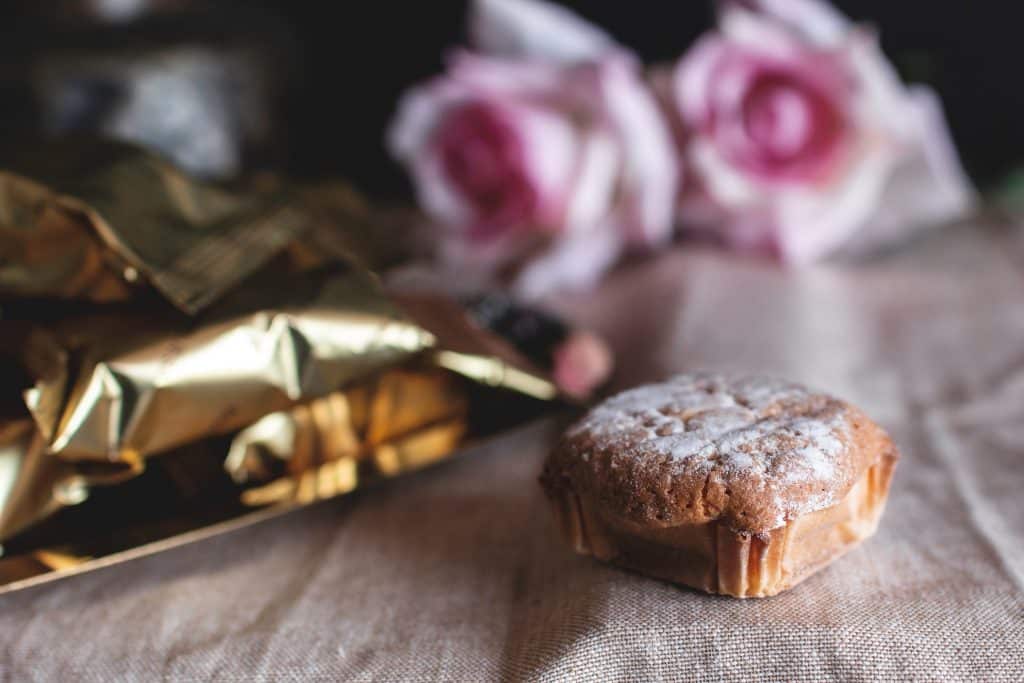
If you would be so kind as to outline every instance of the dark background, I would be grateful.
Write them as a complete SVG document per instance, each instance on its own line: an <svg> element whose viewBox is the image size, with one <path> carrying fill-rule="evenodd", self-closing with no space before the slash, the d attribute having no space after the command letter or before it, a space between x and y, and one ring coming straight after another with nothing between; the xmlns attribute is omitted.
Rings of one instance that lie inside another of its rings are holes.
<svg viewBox="0 0 1024 683"><path fill-rule="evenodd" d="M397 96L405 85L440 70L442 50L461 39L465 2L401 2L378 0L327 21L322 3L268 2L289 17L307 50L310 95L320 103L301 110L297 150L303 166L325 170L339 170L378 191L391 189L398 182L395 171L380 163L380 138ZM980 183L991 184L1019 162L1024 146L1024 98L1020 85L1024 35L1012 2L975 2L884 0L843 1L836 4L850 17L871 22L880 30L883 46L906 79L931 83L941 94L960 153L969 172ZM575 1L564 3L600 25L648 61L674 60L712 21L710 3L691 0L671 2ZM317 82L333 90L330 96L316 98ZM337 149L340 157L333 160L321 154L323 149Z"/></svg>
<svg viewBox="0 0 1024 683"><path fill-rule="evenodd" d="M419 2L388 0L344 3L285 0L262 0L248 3L205 2L202 12L183 15L163 14L137 25L102 29L100 41L132 40L131 34L158 36L160 40L247 41L263 46L287 72L274 134L280 151L271 164L305 177L344 175L375 196L400 196L408 190L403 174L387 157L382 145L383 134L402 89L441 70L444 50L462 42L466 2L458 0ZM1019 163L1024 147L1024 97L1019 86L1021 27L1014 3L991 1L982 3L873 0L838 2L842 10L855 19L871 22L880 29L883 46L907 80L930 83L941 93L962 158L971 176L984 187L993 184ZM674 60L712 21L710 3L691 0L671 2L573 1L565 2L651 62ZM16 68L18 53L38 45L37 36L47 33L50 46L98 40L84 37L78 17L43 16L35 2L25 3L6 26L6 69Z"/></svg>

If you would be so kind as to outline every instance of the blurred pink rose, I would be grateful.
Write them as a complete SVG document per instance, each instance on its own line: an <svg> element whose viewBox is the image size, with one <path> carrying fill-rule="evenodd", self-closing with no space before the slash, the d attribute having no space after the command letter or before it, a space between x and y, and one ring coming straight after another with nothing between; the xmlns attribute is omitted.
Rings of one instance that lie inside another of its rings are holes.
<svg viewBox="0 0 1024 683"><path fill-rule="evenodd" d="M441 258L464 277L482 273L508 275L520 295L538 296L553 288L590 285L627 247L657 245L670 237L677 184L677 167L669 132L633 58L611 45L599 30L585 25L565 10L525 0L484 0L477 3L473 26L477 44L500 57L462 51L454 55L445 74L410 90L401 100L387 140L392 154L409 168L422 208L439 227ZM572 50L553 51L559 35Z"/></svg>
<svg viewBox="0 0 1024 683"><path fill-rule="evenodd" d="M718 30L702 37L681 60L671 77L671 104L679 118L688 184L679 207L683 225L715 229L733 247L771 251L788 262L810 262L836 249L857 233L856 246L865 249L901 238L913 228L962 216L971 202L972 192L957 159L935 97L925 90L904 87L882 54L873 36L815 0L757 0L722 3Z"/></svg>

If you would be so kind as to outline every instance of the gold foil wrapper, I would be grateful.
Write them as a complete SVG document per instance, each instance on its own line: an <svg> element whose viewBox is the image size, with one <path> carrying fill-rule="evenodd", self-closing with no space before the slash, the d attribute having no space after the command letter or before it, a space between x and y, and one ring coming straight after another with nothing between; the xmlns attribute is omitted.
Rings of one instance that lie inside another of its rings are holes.
<svg viewBox="0 0 1024 683"><path fill-rule="evenodd" d="M89 144L34 158L14 172L0 172L0 325L11 333L0 347L0 369L11 360L30 380L20 414L0 415L0 537L6 556L0 560L0 583L45 572L82 570L98 558L159 547L246 519L253 509L282 510L334 496L450 458L464 445L523 423L558 396L555 385L508 344L474 325L458 304L431 296L387 293L367 266L396 258L371 232L373 217L342 184L289 193L276 186L247 196L194 182L155 157L126 146Z"/></svg>
<svg viewBox="0 0 1024 683"><path fill-rule="evenodd" d="M377 369L397 363L432 346L434 336L401 316L364 273L352 271L327 279L309 302L301 306L264 309L232 319L204 324L184 333L146 331L109 335L119 323L102 326L98 331L106 333L93 346L66 355L67 363L26 393L26 402L47 441L49 451L67 461L90 460L104 462L132 461L212 435L229 432L247 425L266 414L327 393Z"/></svg>
<svg viewBox="0 0 1024 683"><path fill-rule="evenodd" d="M116 465L79 468L47 453L45 440L29 419L0 424L0 517L0 539L6 539L45 519L63 507L76 505L87 499L90 486L116 484L133 478L143 470L140 462Z"/></svg>
<svg viewBox="0 0 1024 683"><path fill-rule="evenodd" d="M224 466L234 481L244 484L259 484L242 493L242 502L250 506L286 502L306 503L352 490L367 478L396 476L429 465L451 454L467 432L468 400L457 376L438 368L388 370L374 379L286 411L270 414L238 433L231 445Z"/></svg>
<svg viewBox="0 0 1024 683"><path fill-rule="evenodd" d="M0 291L8 296L78 298L102 302L125 300L131 296L131 287L122 274L128 272L125 264L118 273L118 265L112 262L105 247L89 227L89 218L78 209L66 206L59 195L37 182L5 172L0 172Z"/></svg>
<svg viewBox="0 0 1024 683"><path fill-rule="evenodd" d="M0 500L4 501L0 512L0 538L6 538L51 514L64 503L56 493L60 488L59 483L71 474L72 468L59 460L47 456L44 442L31 421L17 421L0 425Z"/></svg>
<svg viewBox="0 0 1024 683"><path fill-rule="evenodd" d="M82 140L16 150L6 155L8 170L0 171L0 295L7 297L55 297L103 302L127 300L148 284L174 305L189 314L202 310L262 267L312 225L309 215L291 202L284 192L239 194L193 180L157 156L126 144Z"/></svg>

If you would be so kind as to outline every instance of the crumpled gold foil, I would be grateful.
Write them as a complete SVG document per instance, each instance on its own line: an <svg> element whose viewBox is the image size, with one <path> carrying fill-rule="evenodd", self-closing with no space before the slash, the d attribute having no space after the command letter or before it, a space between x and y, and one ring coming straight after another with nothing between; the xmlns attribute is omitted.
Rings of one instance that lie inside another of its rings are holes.
<svg viewBox="0 0 1024 683"><path fill-rule="evenodd" d="M467 431L468 400L457 376L440 368L391 369L372 379L292 409L267 415L234 436L224 466L233 480L243 484L261 484L242 493L242 501L250 505L264 505L271 502L308 502L355 488L361 479L393 476L423 467L451 453Z"/></svg>
<svg viewBox="0 0 1024 683"><path fill-rule="evenodd" d="M147 284L184 312L197 313L260 268L310 226L312 218L289 200L285 192L237 194L193 180L157 156L130 145L89 139L60 142L45 147L29 146L5 154L6 170L0 171L0 296L76 298L102 302L127 300Z"/></svg>
<svg viewBox="0 0 1024 683"><path fill-rule="evenodd" d="M71 474L71 467L57 459L48 457L45 451L45 444L30 419L0 424L0 500L4 501L0 512L0 538L6 538L43 518L62 506L62 502L55 493L60 482Z"/></svg>
<svg viewBox="0 0 1024 683"><path fill-rule="evenodd" d="M201 438L238 429L266 414L324 394L373 371L401 361L433 345L433 335L401 316L365 274L353 270L327 279L309 301L297 306L265 309L184 332L143 330L106 336L79 353L67 354L68 364L27 392L26 403L47 440L48 451L66 460L133 461Z"/></svg>
<svg viewBox="0 0 1024 683"><path fill-rule="evenodd" d="M88 218L77 209L66 206L52 190L32 180L0 171L0 291L8 295L32 297L49 296L106 301L126 300L131 294L131 286L110 261L106 250L88 224Z"/></svg>
<svg viewBox="0 0 1024 683"><path fill-rule="evenodd" d="M293 506L344 493L381 478L397 476L449 457L468 439L483 438L536 412L532 406L559 396L554 384L506 343L474 325L457 304L433 297L385 292L367 266L399 258L372 235L373 215L340 183L293 193L277 187L243 195L195 182L151 155L125 145L88 144L66 147L13 164L18 172L0 171L0 303L22 371L34 380L24 394L24 416L0 416L0 541L17 552L0 562L0 591L7 567L63 569L175 534L240 517L252 506Z"/></svg>
<svg viewBox="0 0 1024 683"><path fill-rule="evenodd" d="M0 424L0 519L0 539L5 539L37 523L65 506L77 505L87 498L89 486L116 484L132 478L143 470L140 462L85 468L79 468L49 454L44 439L29 419Z"/></svg>

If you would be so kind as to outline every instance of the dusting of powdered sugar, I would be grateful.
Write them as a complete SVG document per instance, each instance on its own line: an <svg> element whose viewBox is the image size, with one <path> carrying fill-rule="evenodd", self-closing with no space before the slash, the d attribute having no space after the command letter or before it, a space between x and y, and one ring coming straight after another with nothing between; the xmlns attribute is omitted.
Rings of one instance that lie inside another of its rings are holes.
<svg viewBox="0 0 1024 683"><path fill-rule="evenodd" d="M773 507L778 510L777 524L783 524L786 516L832 505L834 486L818 485L835 479L839 461L845 450L847 422L839 403L800 385L771 378L726 376L705 373L676 376L662 383L647 385L618 394L595 408L569 431L570 438L584 434L597 446L662 463L666 461L684 470L702 475L716 469L726 480L755 477L775 499ZM785 500L785 491L799 488L806 492L797 510ZM579 455L589 459L590 453L584 451Z"/></svg>

